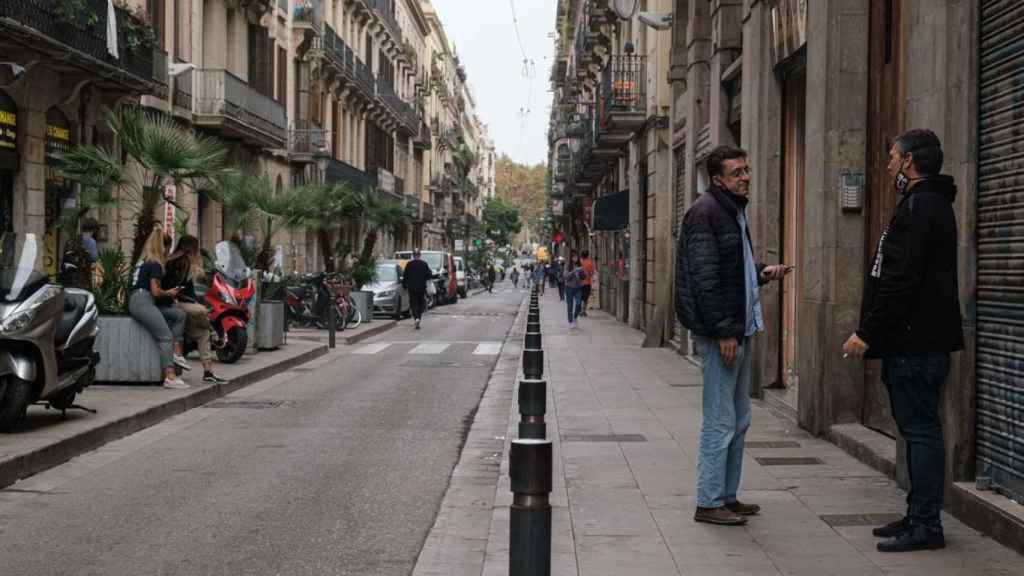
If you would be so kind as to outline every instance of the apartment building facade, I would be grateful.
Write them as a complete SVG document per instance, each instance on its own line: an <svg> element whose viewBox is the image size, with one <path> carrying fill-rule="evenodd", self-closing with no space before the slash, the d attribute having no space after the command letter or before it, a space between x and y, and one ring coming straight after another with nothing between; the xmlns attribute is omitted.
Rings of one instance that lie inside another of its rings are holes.
<svg viewBox="0 0 1024 576"><path fill-rule="evenodd" d="M560 1L550 158L555 169L554 202L564 215L560 223L573 247L588 247L599 256L601 307L647 332L647 343L675 346L683 354L691 353L686 331L675 321L672 298L676 244L683 214L708 185L704 159L719 144L738 145L749 151L753 177L748 215L757 259L796 266L795 273L761 290L767 330L755 340L755 392L811 431L864 453L861 438L874 438L892 450L873 461L902 477L902 451L877 363L844 361L839 348L858 323L863 280L870 258L899 198L886 171L891 140L905 130L921 126L934 130L944 142L945 172L955 178L959 191L955 205L960 234L959 277L967 350L957 354L943 396L949 507L980 528L999 534L1020 534L1021 522L980 512L999 499L983 488L1018 499L1024 492L1024 357L1020 317L1020 143L1012 126L1019 121L1020 76L1024 47L1017 39L1024 17L1022 4L997 0L845 0L841 2L806 0L640 0L638 13L623 19L606 0ZM634 84L615 69L626 30L635 55L646 55L647 94L626 95ZM635 111L637 128L616 151L606 150L618 113L639 99L648 103ZM604 82L604 100L589 87ZM639 12L662 30L639 23ZM651 97L665 88L669 98Z"/></svg>
<svg viewBox="0 0 1024 576"><path fill-rule="evenodd" d="M2 42L15 66L0 70L0 116L4 129L0 157L0 227L47 234L47 266L55 273L60 232L54 228L62 208L75 204L75 186L63 181L52 167L52 153L81 142L117 145L102 110L132 103L173 116L184 126L220 140L228 147L231 167L269 179L277 192L302 184L343 182L356 187L373 186L379 193L406 204L415 215L414 224L399 237L383 236L376 249L384 256L403 246L441 244L434 205L463 195L433 195L429 176L456 147L443 145L445 133L431 127L428 119L444 114L445 126L458 125L453 102L435 97L440 92L465 94L465 71L442 78L431 75L435 53L454 58L442 24L427 1L415 0L118 0L116 37L112 44L106 36L107 0L87 0L88 14L63 14L61 0L6 0L0 4ZM168 190L182 211L178 218L208 249L224 237L227 217L220 205L194 190ZM273 238L278 264L291 273L323 269L325 256L314 233L282 230ZM101 244L131 241L130 206L123 202L120 210L101 215ZM357 250L366 232L359 222L340 222L328 241L341 239ZM470 126L460 141L475 149L486 135L473 109L460 110ZM157 44L152 50L137 47L137 31L151 25ZM462 203L443 217L463 221L470 215Z"/></svg>

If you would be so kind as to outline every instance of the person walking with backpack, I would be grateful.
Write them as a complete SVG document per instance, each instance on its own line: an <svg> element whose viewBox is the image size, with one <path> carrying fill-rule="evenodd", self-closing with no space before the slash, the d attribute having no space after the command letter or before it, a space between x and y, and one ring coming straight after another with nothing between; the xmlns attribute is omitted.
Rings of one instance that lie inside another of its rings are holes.
<svg viewBox="0 0 1024 576"><path fill-rule="evenodd" d="M755 262L745 213L750 187L751 174L745 150L729 146L719 146L707 158L707 172L712 184L693 204L684 217L677 253L676 311L680 322L690 331L703 364L703 416L699 446L696 521L724 525L743 525L748 517L761 511L759 506L740 502L737 497L741 477L745 435L751 423L750 407L752 338L765 328L758 291L760 285L783 278L793 268L781 265L765 266Z"/></svg>
<svg viewBox="0 0 1024 576"><path fill-rule="evenodd" d="M943 155L940 139L930 130L914 129L899 136L891 148L888 170L902 199L880 239L865 282L859 326L843 345L844 357L882 359L882 379L889 393L892 414L906 445L906 464L910 483L905 518L873 530L875 537L889 538L876 546L882 553L944 548L945 543L941 520L945 482L945 447L939 411L940 392L949 374L952 353L964 349L964 339L958 289L958 231L953 204L958 190L952 178L941 174Z"/></svg>
<svg viewBox="0 0 1024 576"><path fill-rule="evenodd" d="M581 301L581 288L585 273L579 258L574 251L572 252L569 259L565 264L563 276L565 283L565 298L567 305L567 315L570 329L574 330L578 328L577 320Z"/></svg>

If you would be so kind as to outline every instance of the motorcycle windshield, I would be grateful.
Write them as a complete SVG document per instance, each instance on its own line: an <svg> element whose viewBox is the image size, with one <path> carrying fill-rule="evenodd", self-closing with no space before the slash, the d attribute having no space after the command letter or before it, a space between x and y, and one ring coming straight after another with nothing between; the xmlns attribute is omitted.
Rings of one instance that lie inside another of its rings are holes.
<svg viewBox="0 0 1024 576"><path fill-rule="evenodd" d="M216 245L215 250L216 257L215 262L216 269L227 278L237 285L250 277L250 269L246 264L239 249L234 243L227 241L222 241Z"/></svg>
<svg viewBox="0 0 1024 576"><path fill-rule="evenodd" d="M13 302L23 300L49 280L42 270L41 253L41 246L35 234L22 234L3 232L0 235L0 302Z"/></svg>

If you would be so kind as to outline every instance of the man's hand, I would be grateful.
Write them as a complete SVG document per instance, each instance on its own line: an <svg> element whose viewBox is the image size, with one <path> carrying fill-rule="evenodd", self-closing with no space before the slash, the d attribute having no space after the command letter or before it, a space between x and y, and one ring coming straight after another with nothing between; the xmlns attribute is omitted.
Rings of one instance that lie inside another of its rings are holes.
<svg viewBox="0 0 1024 576"><path fill-rule="evenodd" d="M731 367L736 358L738 346L738 340L735 338L729 338L725 339L717 340L720 348L720 354L726 367Z"/></svg>
<svg viewBox="0 0 1024 576"><path fill-rule="evenodd" d="M778 265L767 266L762 270L761 275L762 281L766 282L774 280L781 280L794 269L788 265Z"/></svg>
<svg viewBox="0 0 1024 576"><path fill-rule="evenodd" d="M865 342L854 332L843 345L843 349L844 355L850 356L856 358L863 358L870 346Z"/></svg>

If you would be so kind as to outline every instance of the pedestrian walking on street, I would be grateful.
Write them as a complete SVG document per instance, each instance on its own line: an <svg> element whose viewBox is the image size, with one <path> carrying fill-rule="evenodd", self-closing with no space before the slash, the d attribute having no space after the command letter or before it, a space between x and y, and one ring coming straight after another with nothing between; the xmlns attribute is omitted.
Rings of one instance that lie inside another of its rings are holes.
<svg viewBox="0 0 1024 576"><path fill-rule="evenodd" d="M514 286L514 288L518 289L519 274L518 267L513 267L512 271L510 275Z"/></svg>
<svg viewBox="0 0 1024 576"><path fill-rule="evenodd" d="M737 497L741 474L745 434L750 425L751 353L752 337L765 327L757 288L769 281L782 279L792 268L783 265L765 266L755 262L745 213L751 176L746 151L730 146L718 146L707 158L707 170L711 186L694 203L685 215L677 253L676 309L679 320L692 333L697 350L703 361L703 417L699 447L696 521L727 525L745 525L748 516L759 513L760 506L740 502Z"/></svg>
<svg viewBox="0 0 1024 576"><path fill-rule="evenodd" d="M538 262L533 270L533 282L537 288L539 296L544 296L545 284L544 280L545 276L544 267L543 263Z"/></svg>
<svg viewBox="0 0 1024 576"><path fill-rule="evenodd" d="M197 348L204 371L203 382L211 384L223 384L229 381L214 374L213 369L214 355L211 346L211 338L212 328L206 306L199 301L195 292L194 281L204 276L198 238L190 235L184 235L180 239L174 252L169 256L166 266L166 272L161 282L161 286L168 290L176 287L180 288L175 303L186 315L184 335L196 342Z"/></svg>
<svg viewBox="0 0 1024 576"><path fill-rule="evenodd" d="M581 287L581 307L580 316L588 316L587 312L589 304L589 299L591 294L592 284L595 269L593 261L589 258L589 251L583 250L581 254L581 264L586 274Z"/></svg>
<svg viewBox="0 0 1024 576"><path fill-rule="evenodd" d="M493 293L493 286L495 282L496 276L496 271L493 264L489 264L487 269L486 276L487 289L488 293Z"/></svg>
<svg viewBox="0 0 1024 576"><path fill-rule="evenodd" d="M939 398L950 368L950 353L963 350L964 342L958 293L957 226L953 205L957 191L953 178L940 174L943 163L942 143L931 130L915 129L902 134L891 147L888 168L901 199L886 229L880 238L864 287L859 326L843 346L844 356L878 358L882 359L882 377L889 394L892 415L906 444L906 463L910 484L905 518L874 530L874 536L890 539L876 544L880 552L896 552L943 548L945 544L941 520L944 485L944 441L939 412Z"/></svg>
<svg viewBox="0 0 1024 576"><path fill-rule="evenodd" d="M426 307L427 284L432 281L433 274L429 266L421 257L421 250L417 248L413 253L413 259L406 264L403 274L402 282L403 287L409 292L411 313L414 320L414 328L419 331L423 312Z"/></svg>
<svg viewBox="0 0 1024 576"><path fill-rule="evenodd" d="M559 257L555 266L553 274L557 287L560 301L565 301L565 261L564 257Z"/></svg>
<svg viewBox="0 0 1024 576"><path fill-rule="evenodd" d="M567 315L570 329L574 330L578 328L577 320L581 301L581 291L582 283L586 273L581 264L579 257L573 252L570 256L569 260L565 265L564 273L565 285L565 296L567 304Z"/></svg>
<svg viewBox="0 0 1024 576"><path fill-rule="evenodd" d="M157 305L158 300L173 301L180 291L180 287L164 291L160 282L163 276L166 257L164 245L164 233L161 225L156 225L145 242L140 260L133 271L132 278L131 294L129 298L129 314L148 330L156 342L165 377L163 383L164 387L176 389L187 389L191 387L176 375L175 365L187 371L190 367L180 353L181 341L183 336L186 315L181 309L173 305Z"/></svg>

